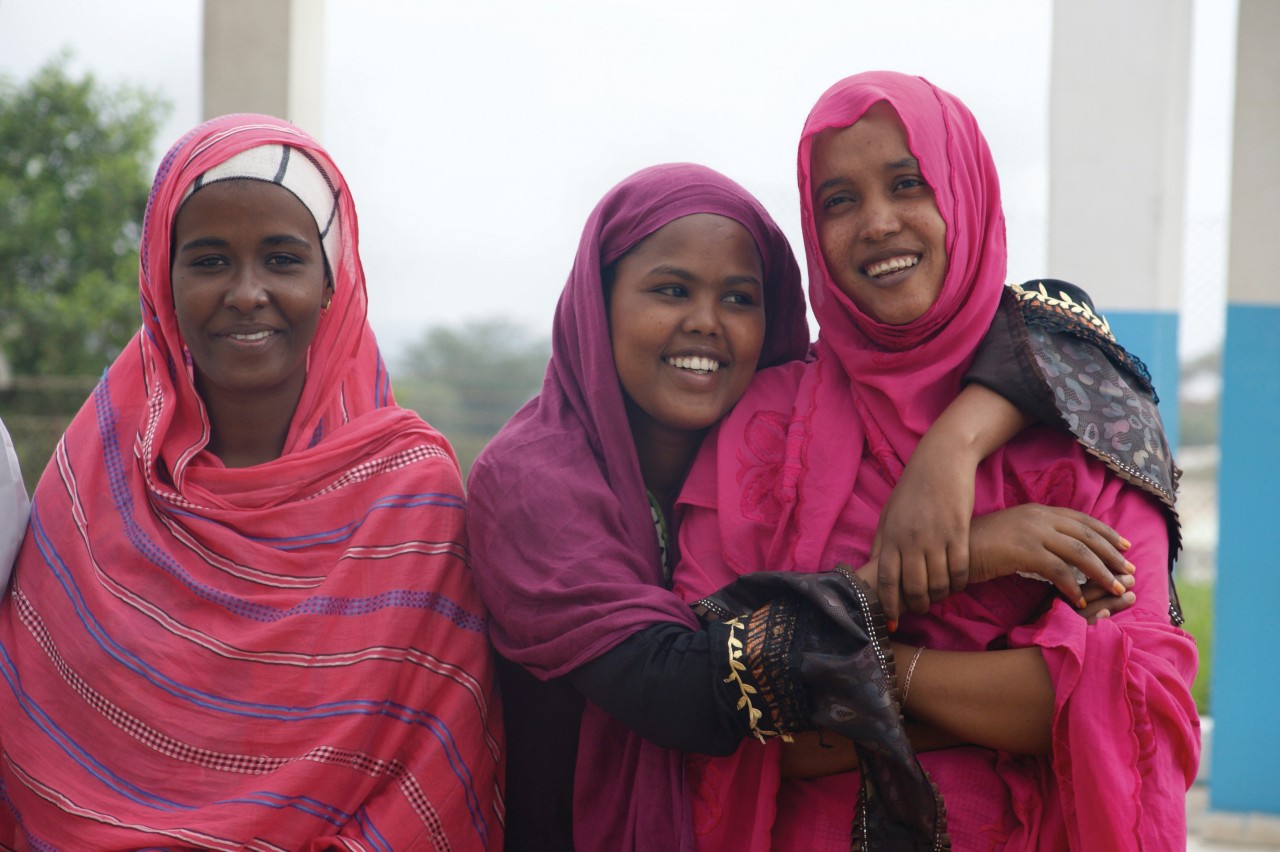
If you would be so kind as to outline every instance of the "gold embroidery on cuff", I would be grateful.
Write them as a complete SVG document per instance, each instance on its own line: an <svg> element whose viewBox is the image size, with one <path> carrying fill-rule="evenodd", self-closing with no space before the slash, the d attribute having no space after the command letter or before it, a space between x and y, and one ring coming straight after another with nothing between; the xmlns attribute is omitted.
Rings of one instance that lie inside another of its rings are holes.
<svg viewBox="0 0 1280 852"><path fill-rule="evenodd" d="M759 724L764 712L754 706L750 696L757 694L757 689L742 679L740 672L746 672L747 667L741 660L744 654L743 642L737 637L736 632L744 627L740 616L725 622L729 628L728 649L731 670L729 676L724 679L724 683L736 683L741 694L735 709L741 710L745 708L747 712L750 732L761 743L765 743L767 737L780 736L784 742L794 742L790 734L764 729Z"/></svg>
<svg viewBox="0 0 1280 852"><path fill-rule="evenodd" d="M1088 305L1075 302L1067 293L1060 291L1056 297L1050 295L1043 282L1038 282L1037 289L1029 289L1017 284L1010 285L1013 292L1019 300L1039 302L1049 308L1072 313L1082 318L1113 343L1115 338L1105 318L1093 312Z"/></svg>

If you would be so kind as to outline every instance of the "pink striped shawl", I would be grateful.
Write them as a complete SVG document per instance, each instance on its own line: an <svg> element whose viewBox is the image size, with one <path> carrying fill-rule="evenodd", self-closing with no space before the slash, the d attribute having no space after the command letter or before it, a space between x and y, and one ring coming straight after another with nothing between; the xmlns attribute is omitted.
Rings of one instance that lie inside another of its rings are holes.
<svg viewBox="0 0 1280 852"><path fill-rule="evenodd" d="M355 211L345 181L325 151L295 127L271 117L243 115L219 118L194 130L170 151L158 170L144 224L140 284L144 327L110 368L68 429L39 484L11 590L0 606L0 784L0 842L35 848L114 848L183 845L216 848L480 849L501 847L500 742L484 611L468 572L460 473L448 441L414 414L397 407L369 325ZM336 290L311 349L306 382L281 458L252 468L227 469L205 451L209 425L175 321L169 281L171 226L186 189L199 174L248 147L285 143L314 161L334 187L341 221L341 247L330 259Z"/></svg>

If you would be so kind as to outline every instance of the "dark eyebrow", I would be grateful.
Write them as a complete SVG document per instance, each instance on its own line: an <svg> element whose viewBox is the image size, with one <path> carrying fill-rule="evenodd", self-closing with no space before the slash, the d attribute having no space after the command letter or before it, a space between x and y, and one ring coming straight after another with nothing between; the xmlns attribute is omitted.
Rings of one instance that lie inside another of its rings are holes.
<svg viewBox="0 0 1280 852"><path fill-rule="evenodd" d="M682 268L664 265L660 265L650 270L649 275L668 275L691 283L697 280L697 276ZM762 286L760 280L752 275L736 275L725 278L723 283L736 286L746 284Z"/></svg>
<svg viewBox="0 0 1280 852"><path fill-rule="evenodd" d="M815 194L820 194L824 191L846 182L844 178L840 177L834 177L825 181L815 188Z"/></svg>
<svg viewBox="0 0 1280 852"><path fill-rule="evenodd" d="M207 248L221 248L228 245L227 240L219 237L200 237L192 240L182 245L178 250L179 252ZM291 245L307 248L311 247L310 242L302 238L292 235L282 234L267 237L262 241L270 246Z"/></svg>
<svg viewBox="0 0 1280 852"><path fill-rule="evenodd" d="M884 171L893 171L905 169L919 170L920 166L917 158L911 156L885 164ZM814 189L815 194L820 194L826 190L847 182L843 177L837 176L829 179L823 182Z"/></svg>
<svg viewBox="0 0 1280 852"><path fill-rule="evenodd" d="M269 245L294 245L306 248L310 248L311 244L308 240L292 235L283 234L270 236L264 239L263 242Z"/></svg>
<svg viewBox="0 0 1280 852"><path fill-rule="evenodd" d="M650 270L649 275L669 275L691 283L696 280L696 276L684 269L676 267L664 265L660 265Z"/></svg>
<svg viewBox="0 0 1280 852"><path fill-rule="evenodd" d="M188 250L215 247L222 247L227 245L227 241L217 237L202 237L190 241L182 245L177 251L184 252Z"/></svg>

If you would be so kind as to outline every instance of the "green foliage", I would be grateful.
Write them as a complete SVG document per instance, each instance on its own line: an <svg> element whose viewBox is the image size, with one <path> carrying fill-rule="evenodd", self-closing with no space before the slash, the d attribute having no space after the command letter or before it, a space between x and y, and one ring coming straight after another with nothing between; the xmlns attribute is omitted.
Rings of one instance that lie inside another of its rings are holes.
<svg viewBox="0 0 1280 852"><path fill-rule="evenodd" d="M90 74L76 80L68 75L65 56L59 56L22 84L0 77L0 276L0 346L15 374L97 375L110 363L140 324L137 294L138 250L141 222L149 190L148 163L157 129L168 108L157 96L133 87L107 88Z"/></svg>
<svg viewBox="0 0 1280 852"><path fill-rule="evenodd" d="M1210 583L1179 583L1177 588L1185 621L1183 628L1195 638L1199 652L1199 669L1193 685L1192 694L1200 715L1209 715L1211 708L1212 659L1213 649L1213 614L1214 586Z"/></svg>
<svg viewBox="0 0 1280 852"><path fill-rule="evenodd" d="M449 438L466 474L473 459L516 410L538 392L550 353L549 340L532 338L520 328L503 320L487 320L470 323L460 328L438 327L428 330L420 341L409 348L393 376L397 402L420 413L425 419Z"/></svg>

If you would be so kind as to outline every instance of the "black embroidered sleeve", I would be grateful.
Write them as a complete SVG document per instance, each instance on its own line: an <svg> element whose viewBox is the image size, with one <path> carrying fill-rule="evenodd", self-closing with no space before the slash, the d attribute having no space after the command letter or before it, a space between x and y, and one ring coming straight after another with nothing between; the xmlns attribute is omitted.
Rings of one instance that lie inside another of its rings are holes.
<svg viewBox="0 0 1280 852"><path fill-rule="evenodd" d="M851 839L851 849L940 850L950 848L943 801L919 763L903 729L895 680L895 666L881 608L873 590L844 567L836 571L819 573L765 572L746 575L698 604L700 611L714 614L743 613L730 619L728 682L739 687L739 711L746 714L751 731L757 738L825 728L850 738L857 749L863 786Z"/></svg>

